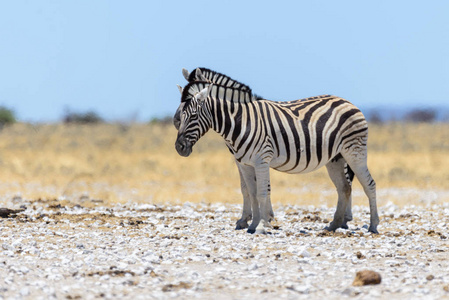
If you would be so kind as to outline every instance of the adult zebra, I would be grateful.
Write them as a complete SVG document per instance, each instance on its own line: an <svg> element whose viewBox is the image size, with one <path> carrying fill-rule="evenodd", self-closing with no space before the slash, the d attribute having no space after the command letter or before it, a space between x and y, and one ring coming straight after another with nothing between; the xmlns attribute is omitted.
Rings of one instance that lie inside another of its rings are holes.
<svg viewBox="0 0 449 300"><path fill-rule="evenodd" d="M185 68L181 71L187 82L204 81L251 92L251 89L246 85L233 79L226 75L211 70L206 68L196 68L193 72L189 73ZM252 211L250 198L247 186L243 176L240 165L236 160L236 164L238 168L240 180L241 190L243 197L243 205L242 216L236 223L236 230L248 228L248 223L252 218ZM175 128L178 130L181 122L181 113L185 102L182 101L176 112L173 119ZM271 221L274 217L274 213L272 208L270 196L271 188L270 182L268 182L268 193L267 198L269 213L269 220ZM178 85L181 95L183 94L183 88ZM258 98L262 97L256 96ZM343 227L347 224L345 223Z"/></svg>
<svg viewBox="0 0 449 300"><path fill-rule="evenodd" d="M247 232L254 232L258 226L269 226L268 194L269 168L289 173L305 173L318 169L325 164L338 193L338 203L334 219L326 229L333 231L345 223L345 212L350 200L351 188L350 181L346 178L345 167L346 161L360 181L369 199L371 216L369 231L376 233L379 221L376 202L375 183L370 174L366 164L367 152L367 123L361 112L346 100L330 95L309 98L298 101L280 102L257 99L249 90L215 85L208 82L191 82L182 90L180 121L177 140L175 146L180 155L189 156L193 146L211 127L220 134L235 157L247 186L251 203L253 220Z"/></svg>

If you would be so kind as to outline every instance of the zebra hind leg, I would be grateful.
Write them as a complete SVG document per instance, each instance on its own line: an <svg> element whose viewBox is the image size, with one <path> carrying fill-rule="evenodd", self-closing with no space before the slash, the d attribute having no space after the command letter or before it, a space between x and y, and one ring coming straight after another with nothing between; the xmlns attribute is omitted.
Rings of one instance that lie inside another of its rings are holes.
<svg viewBox="0 0 449 300"><path fill-rule="evenodd" d="M268 221L270 222L274 220L274 213L271 202L271 188L270 179L268 182L268 196L267 196L269 215L269 219Z"/></svg>
<svg viewBox="0 0 449 300"><path fill-rule="evenodd" d="M352 221L352 207L351 209L352 202L351 193L352 189L351 187L353 176L352 172L347 166L345 159L339 154L330 161L326 166L329 175L331 179L337 190L338 195L338 199L337 208L334 216L334 220L325 229L330 231L334 231L338 228L348 228L347 222Z"/></svg>
<svg viewBox="0 0 449 300"><path fill-rule="evenodd" d="M364 189L365 194L367 195L369 200L370 214L370 221L369 232L378 233L377 228L379 222L379 218L377 209L376 196L376 184L374 180L371 175L367 166L367 161L366 140L365 143L359 143L365 146L362 148L356 144L352 144L352 145L348 147L344 147L345 151L342 152L342 154L345 159Z"/></svg>

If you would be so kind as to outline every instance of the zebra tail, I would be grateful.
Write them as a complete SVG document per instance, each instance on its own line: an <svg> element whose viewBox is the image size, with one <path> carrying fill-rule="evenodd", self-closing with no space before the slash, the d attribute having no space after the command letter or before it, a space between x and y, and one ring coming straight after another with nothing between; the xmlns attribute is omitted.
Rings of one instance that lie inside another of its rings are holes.
<svg viewBox="0 0 449 300"><path fill-rule="evenodd" d="M353 171L347 163L345 163L344 168L344 170L345 176L350 186L351 184L352 186L352 182L354 178L354 173Z"/></svg>

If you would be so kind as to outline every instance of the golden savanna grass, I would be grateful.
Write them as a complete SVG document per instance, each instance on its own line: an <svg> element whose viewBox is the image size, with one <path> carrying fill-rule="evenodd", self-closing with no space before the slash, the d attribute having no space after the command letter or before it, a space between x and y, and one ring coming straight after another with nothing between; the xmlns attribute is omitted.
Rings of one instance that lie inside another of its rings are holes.
<svg viewBox="0 0 449 300"><path fill-rule="evenodd" d="M106 202L167 203L202 202L242 203L238 173L232 156L219 135L210 131L194 148L193 154L189 158L180 157L174 149L176 132L172 125L150 124L120 125L116 124L84 125L43 125L15 124L0 131L0 198L13 198L19 196L26 199L51 198L64 198L72 200L100 199ZM399 204L412 203L443 202L449 200L449 124L416 124L393 123L384 125L370 124L369 139L369 167L378 187L378 202L381 206L389 201ZM316 172L299 175L288 175L271 170L273 203L313 205L336 205L336 193L324 167ZM357 181L354 185L354 204L368 205Z"/></svg>

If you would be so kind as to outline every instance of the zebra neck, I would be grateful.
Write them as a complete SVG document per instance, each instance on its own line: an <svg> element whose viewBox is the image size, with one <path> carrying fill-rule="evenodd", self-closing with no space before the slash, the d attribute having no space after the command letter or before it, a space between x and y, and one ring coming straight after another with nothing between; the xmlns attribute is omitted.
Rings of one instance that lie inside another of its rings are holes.
<svg viewBox="0 0 449 300"><path fill-rule="evenodd" d="M242 122L246 122L248 107L254 105L251 101L239 103L241 102L223 100L219 98L209 97L210 117L211 117L212 129L222 136L225 140L229 147L234 147L233 142L235 139L248 124L242 124Z"/></svg>
<svg viewBox="0 0 449 300"><path fill-rule="evenodd" d="M243 89L226 87L217 85L213 85L210 92L210 96L215 100L228 101L236 103L247 103L253 101L253 96L251 90L247 90Z"/></svg>

